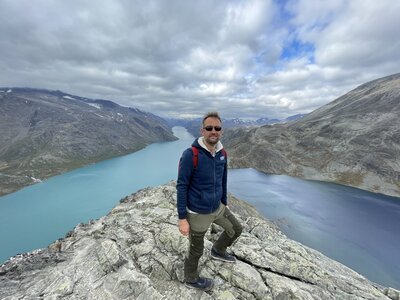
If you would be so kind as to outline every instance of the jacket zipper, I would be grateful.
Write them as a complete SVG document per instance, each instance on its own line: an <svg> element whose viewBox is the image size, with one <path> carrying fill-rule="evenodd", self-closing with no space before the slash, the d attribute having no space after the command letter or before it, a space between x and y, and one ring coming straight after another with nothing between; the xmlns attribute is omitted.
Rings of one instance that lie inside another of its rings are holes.
<svg viewBox="0 0 400 300"><path fill-rule="evenodd" d="M213 169L214 177L214 199L212 207L212 210L216 202L216 173L215 169L216 169L215 163L216 159L214 155L213 160L213 167L214 171Z"/></svg>

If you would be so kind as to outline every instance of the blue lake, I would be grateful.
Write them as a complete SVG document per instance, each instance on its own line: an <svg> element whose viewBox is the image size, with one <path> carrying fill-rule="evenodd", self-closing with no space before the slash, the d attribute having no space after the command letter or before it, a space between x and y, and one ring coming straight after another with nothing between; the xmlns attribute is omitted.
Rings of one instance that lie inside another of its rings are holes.
<svg viewBox="0 0 400 300"><path fill-rule="evenodd" d="M400 289L400 261L399 257L400 241L400 198L391 197L367 192L362 190L330 183L304 180L283 175L267 175L249 168L239 170L230 170L229 175L228 188L231 193L256 207L261 214L278 224L281 230L289 237L321 252L327 256L341 262L371 280L384 285Z"/></svg>
<svg viewBox="0 0 400 300"><path fill-rule="evenodd" d="M398 254L400 247L400 198L388 197L338 185L312 181L308 181L281 175L267 175L251 169L229 170L228 190L236 196L252 204L266 217L277 222L284 233L291 238L320 251L326 255L347 265L373 281L400 289L400 262ZM173 132L181 139L173 142L153 144L138 152L87 166L49 179L43 182L0 198L0 263L16 254L47 246L51 242L63 236L77 224L101 217L106 214L124 197L146 186L157 186L176 178L179 158L184 149L190 146L194 138L185 129L176 127Z"/></svg>

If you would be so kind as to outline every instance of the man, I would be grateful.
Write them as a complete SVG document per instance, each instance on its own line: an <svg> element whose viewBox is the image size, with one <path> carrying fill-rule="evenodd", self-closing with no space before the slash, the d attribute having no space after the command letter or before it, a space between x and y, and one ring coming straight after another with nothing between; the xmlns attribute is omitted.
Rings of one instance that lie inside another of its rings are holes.
<svg viewBox="0 0 400 300"><path fill-rule="evenodd" d="M227 253L226 249L239 237L242 231L242 226L227 207L227 163L226 154L220 141L222 134L221 118L217 112L210 112L203 117L201 132L202 136L193 142L192 146L198 149L198 157L191 148L186 149L180 159L177 186L177 205L179 220L178 224L180 232L184 235L189 235L189 250L184 265L185 285L190 288L196 288L209 291L213 286L212 279L200 277L198 270L198 262L203 254L204 246L204 237L211 224L215 223L223 227L224 231L211 249L211 258L231 263L235 263L235 258Z"/></svg>

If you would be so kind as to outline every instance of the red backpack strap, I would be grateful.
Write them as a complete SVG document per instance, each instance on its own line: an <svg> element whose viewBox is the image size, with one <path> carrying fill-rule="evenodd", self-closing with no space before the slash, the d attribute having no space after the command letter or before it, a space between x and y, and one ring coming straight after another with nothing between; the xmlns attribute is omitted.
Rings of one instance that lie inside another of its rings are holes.
<svg viewBox="0 0 400 300"><path fill-rule="evenodd" d="M194 169L196 169L198 165L198 156L199 152L198 148L197 148L194 146L190 147L192 148L193 156L193 163Z"/></svg>
<svg viewBox="0 0 400 300"><path fill-rule="evenodd" d="M227 161L227 153L223 147L221 150L221 151L224 156L226 161Z"/></svg>

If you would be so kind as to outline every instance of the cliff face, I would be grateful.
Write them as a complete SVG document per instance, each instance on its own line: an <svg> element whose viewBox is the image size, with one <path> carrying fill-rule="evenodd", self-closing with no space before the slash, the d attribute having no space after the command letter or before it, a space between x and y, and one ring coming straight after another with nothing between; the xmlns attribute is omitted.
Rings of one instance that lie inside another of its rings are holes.
<svg viewBox="0 0 400 300"><path fill-rule="evenodd" d="M113 102L104 100L94 100L66 94L58 91L52 91L32 89L0 89L0 195L11 192L26 185L34 183L35 178L42 179L94 162L136 151L151 143L162 141L170 141L176 139L167 125L162 119L154 115L135 109L120 106Z"/></svg>
<svg viewBox="0 0 400 300"><path fill-rule="evenodd" d="M214 225L206 236L205 253L200 263L202 275L212 277L217 285L209 293L187 289L181 282L183 278L183 262L189 240L180 234L177 228L176 199L175 183L171 183L160 187L145 189L125 198L106 216L96 221L79 225L64 238L53 243L48 248L15 257L0 267L0 299L7 299L200 299L399 299L399 291L378 286L341 264L331 260L319 253L287 238L270 222L259 215L250 205L230 197L230 207L244 226L244 232L231 249L237 260L237 264L227 264L209 259L209 253L212 243L220 232L220 228Z"/></svg>
<svg viewBox="0 0 400 300"><path fill-rule="evenodd" d="M284 174L310 179L335 182L371 191L399 197L400 191L400 73L377 80L365 84L332 102L309 114L294 123L266 126L250 129L239 129L225 132L224 144L230 155L230 166L236 168L251 167L267 173Z"/></svg>

